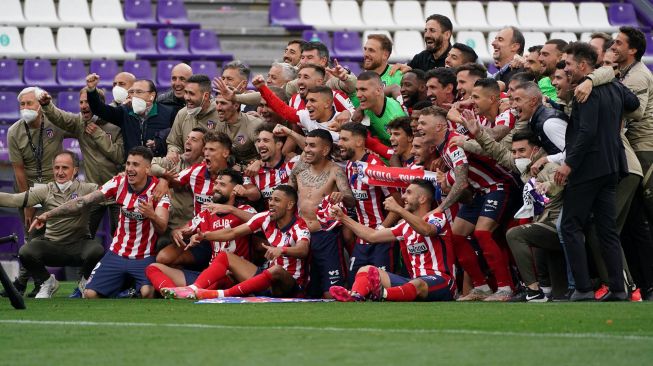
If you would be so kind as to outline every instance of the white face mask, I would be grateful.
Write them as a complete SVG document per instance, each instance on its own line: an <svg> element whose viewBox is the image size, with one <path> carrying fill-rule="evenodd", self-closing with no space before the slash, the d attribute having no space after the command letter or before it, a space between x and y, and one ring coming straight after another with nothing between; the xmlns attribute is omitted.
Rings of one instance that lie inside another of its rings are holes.
<svg viewBox="0 0 653 366"><path fill-rule="evenodd" d="M121 104L127 99L128 95L128 91L122 87L117 85L118 86L113 87L112 91L113 97L117 104Z"/></svg>
<svg viewBox="0 0 653 366"><path fill-rule="evenodd" d="M143 99L136 97L132 97L132 101L131 101L133 112L140 115L144 113L147 107L147 103Z"/></svg>
<svg viewBox="0 0 653 366"><path fill-rule="evenodd" d="M72 184L74 182L70 181L66 181L68 182L62 183L55 182L58 187L62 193L68 190Z"/></svg>
<svg viewBox="0 0 653 366"><path fill-rule="evenodd" d="M519 158L515 159L515 165L522 175L523 174L526 172L527 168L531 163L531 159L527 158Z"/></svg>
<svg viewBox="0 0 653 366"><path fill-rule="evenodd" d="M38 110L26 109L24 109L20 111L21 118L25 121L25 122L30 123L34 121L38 116Z"/></svg>
<svg viewBox="0 0 653 366"><path fill-rule="evenodd" d="M204 101L204 96L203 96L200 102L198 107L192 108L187 108L187 112L190 116L194 116L198 115L201 111L202 109L202 105Z"/></svg>

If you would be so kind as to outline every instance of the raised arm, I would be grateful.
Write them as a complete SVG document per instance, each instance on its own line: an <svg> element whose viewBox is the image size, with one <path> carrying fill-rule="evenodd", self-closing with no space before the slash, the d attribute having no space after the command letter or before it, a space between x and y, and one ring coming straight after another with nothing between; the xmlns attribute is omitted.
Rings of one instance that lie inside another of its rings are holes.
<svg viewBox="0 0 653 366"><path fill-rule="evenodd" d="M83 123L81 120L80 115L62 111L51 102L51 96L45 90L41 95L39 102L42 106L42 110L47 119L55 125L63 130L76 137L80 135L83 131Z"/></svg>
<svg viewBox="0 0 653 366"><path fill-rule="evenodd" d="M257 82L255 85L258 89L261 94L261 97L265 100L267 104L273 111L284 119L290 122L295 124L299 124L300 120L295 109L286 104L280 99L262 82L257 78L253 79L253 83Z"/></svg>
<svg viewBox="0 0 653 366"><path fill-rule="evenodd" d="M100 79L97 74L91 74L86 77L87 89L87 96L89 105L93 114L104 120L115 124L122 128L123 126L123 113L121 108L117 108L103 103L100 98L96 88Z"/></svg>
<svg viewBox="0 0 653 366"><path fill-rule="evenodd" d="M30 230L35 227L40 228L51 218L63 216L81 212L85 208L95 203L102 202L105 198L104 194L99 189L86 195L67 202L60 206L44 213L35 218Z"/></svg>
<svg viewBox="0 0 653 366"><path fill-rule="evenodd" d="M208 232L199 232L193 236L197 238L198 241L204 240L215 241L229 241L252 233L252 231L246 222L234 228L225 228L220 230ZM191 238L191 244L193 241Z"/></svg>
<svg viewBox="0 0 653 366"><path fill-rule="evenodd" d="M378 243L386 243L394 241L396 239L390 228L383 228L379 230L370 228L357 222L344 213L338 206L332 206L331 215L339 220L344 225L352 230L355 236L362 238L366 242L373 244Z"/></svg>

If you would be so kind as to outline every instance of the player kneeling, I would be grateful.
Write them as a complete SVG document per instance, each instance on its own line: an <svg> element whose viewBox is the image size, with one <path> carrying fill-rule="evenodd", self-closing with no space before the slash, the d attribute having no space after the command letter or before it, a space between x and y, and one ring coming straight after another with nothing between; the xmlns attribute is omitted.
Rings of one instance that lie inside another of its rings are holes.
<svg viewBox="0 0 653 366"><path fill-rule="evenodd" d="M209 267L200 274L195 282L190 286L161 289L161 293L168 298L204 299L222 297L240 297L252 294L267 294L276 297L296 297L301 295L306 281L304 260L309 252L310 233L303 219L296 215L297 195L295 189L287 185L280 185L275 188L269 201L269 211L262 212L254 216L246 223L239 226L205 233L200 232L192 236L190 245L194 245L202 240L219 241L229 241L262 230L270 245L264 245L268 262L268 269L259 268L250 262L232 253L220 252ZM226 290L206 290L211 286L226 279L228 271L238 284Z"/></svg>
<svg viewBox="0 0 653 366"><path fill-rule="evenodd" d="M393 198L386 199L384 203L386 211L395 212L403 218L395 227L375 230L362 225L350 218L338 207L332 208L331 214L352 230L355 235L370 243L383 243L398 239L402 247L402 254L408 256L407 261L411 263L409 270L411 278L407 278L370 266L362 267L357 273L351 291L339 286L330 287L330 293L336 300L346 302L372 300L377 301L452 301L455 285L451 270L453 256L449 231L445 229L446 219L442 213L430 213L435 193L432 183L422 179L414 179L406 189L402 197L405 202L405 207L399 206Z"/></svg>

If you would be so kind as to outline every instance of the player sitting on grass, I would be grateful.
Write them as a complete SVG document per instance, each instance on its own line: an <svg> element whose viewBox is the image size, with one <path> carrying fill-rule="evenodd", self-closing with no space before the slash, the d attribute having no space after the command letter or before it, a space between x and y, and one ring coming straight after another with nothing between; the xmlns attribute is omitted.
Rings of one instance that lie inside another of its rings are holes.
<svg viewBox="0 0 653 366"><path fill-rule="evenodd" d="M304 220L296 215L297 203L297 192L289 185L280 185L275 188L269 201L269 210L256 215L246 223L233 228L226 228L218 231L200 232L192 236L189 246L196 245L200 240L228 241L259 231L264 233L270 245L263 245L266 250L265 257L268 261L268 269L262 269L234 254L225 252L220 252L208 268L202 272L192 285L184 287L162 288L161 293L167 298L204 299L222 297L240 297L252 294L259 294L269 289L272 296L279 297L301 296L306 281L305 260L309 252L310 233ZM239 284L225 290L206 290L211 286L226 278L228 270Z"/></svg>
<svg viewBox="0 0 653 366"><path fill-rule="evenodd" d="M175 244L181 248L186 247L185 240L190 238L194 233L202 231L212 231L227 228L234 228L250 220L257 213L251 206L244 204L236 204L236 195L233 189L244 182L241 174L231 169L226 169L219 172L218 176L213 185L213 191L212 204L207 204L204 209L191 220L186 226L173 230L171 236ZM146 268L145 273L157 291L165 287L185 286L194 282L197 278L200 272L184 269L179 269L160 263L153 263ZM212 261L219 253L228 252L245 259L250 258L249 235L232 240L211 242ZM226 283L218 284L218 288L228 286L232 282L227 279Z"/></svg>
<svg viewBox="0 0 653 366"><path fill-rule="evenodd" d="M339 286L331 286L330 294L338 301L348 302L369 300L378 301L452 301L455 284L451 271L453 256L449 234L445 229L446 219L442 213L430 212L435 192L431 182L421 179L414 179L406 189L402 197L405 202L405 207L399 206L393 198L386 199L384 203L386 211L398 213L404 219L393 227L374 230L359 223L349 217L338 207L332 207L331 215L353 231L355 235L370 243L386 243L393 240L399 240L402 246L402 254L408 255L407 261L411 263L409 270L411 278L407 278L370 266L362 267L357 274L351 291Z"/></svg>

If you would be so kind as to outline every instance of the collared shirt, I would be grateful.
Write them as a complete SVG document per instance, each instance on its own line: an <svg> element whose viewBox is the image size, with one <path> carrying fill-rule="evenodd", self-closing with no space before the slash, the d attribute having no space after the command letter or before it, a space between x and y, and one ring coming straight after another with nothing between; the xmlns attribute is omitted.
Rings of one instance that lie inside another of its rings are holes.
<svg viewBox="0 0 653 366"><path fill-rule="evenodd" d="M445 67L445 60L448 54L452 47L450 42L446 51L437 59L434 58L432 51L425 50L415 55L411 61L407 64L413 69L419 69L426 72L437 67Z"/></svg>

